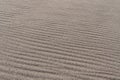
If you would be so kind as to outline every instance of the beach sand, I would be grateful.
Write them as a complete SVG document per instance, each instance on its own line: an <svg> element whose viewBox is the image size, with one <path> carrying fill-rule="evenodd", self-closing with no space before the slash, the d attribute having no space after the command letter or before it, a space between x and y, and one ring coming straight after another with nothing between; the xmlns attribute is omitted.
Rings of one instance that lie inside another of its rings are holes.
<svg viewBox="0 0 120 80"><path fill-rule="evenodd" d="M120 0L0 0L0 80L120 80Z"/></svg>

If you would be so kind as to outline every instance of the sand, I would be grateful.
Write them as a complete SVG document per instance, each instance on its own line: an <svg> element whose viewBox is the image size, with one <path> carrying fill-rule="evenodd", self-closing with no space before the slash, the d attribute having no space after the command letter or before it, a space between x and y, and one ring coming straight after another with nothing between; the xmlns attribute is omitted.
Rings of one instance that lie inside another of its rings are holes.
<svg viewBox="0 0 120 80"><path fill-rule="evenodd" d="M120 80L120 21L120 0L0 0L0 80Z"/></svg>

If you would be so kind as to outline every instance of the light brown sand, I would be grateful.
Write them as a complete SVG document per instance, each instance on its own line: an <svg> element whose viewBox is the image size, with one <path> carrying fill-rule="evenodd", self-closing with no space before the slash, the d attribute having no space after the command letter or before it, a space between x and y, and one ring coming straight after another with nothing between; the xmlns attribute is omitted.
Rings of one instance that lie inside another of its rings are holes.
<svg viewBox="0 0 120 80"><path fill-rule="evenodd" d="M0 0L0 80L120 80L120 0Z"/></svg>

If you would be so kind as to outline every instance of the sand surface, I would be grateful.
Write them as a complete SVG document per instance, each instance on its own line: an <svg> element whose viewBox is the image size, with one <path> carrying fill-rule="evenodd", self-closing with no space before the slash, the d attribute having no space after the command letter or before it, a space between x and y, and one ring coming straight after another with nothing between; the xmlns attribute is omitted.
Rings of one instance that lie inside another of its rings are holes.
<svg viewBox="0 0 120 80"><path fill-rule="evenodd" d="M120 0L0 0L0 80L120 80Z"/></svg>

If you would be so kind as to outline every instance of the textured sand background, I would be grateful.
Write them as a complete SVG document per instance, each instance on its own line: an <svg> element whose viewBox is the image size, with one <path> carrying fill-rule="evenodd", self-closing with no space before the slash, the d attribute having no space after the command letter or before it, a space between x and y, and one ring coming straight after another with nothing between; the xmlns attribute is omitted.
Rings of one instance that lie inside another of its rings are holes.
<svg viewBox="0 0 120 80"><path fill-rule="evenodd" d="M120 0L0 0L0 80L120 80Z"/></svg>

